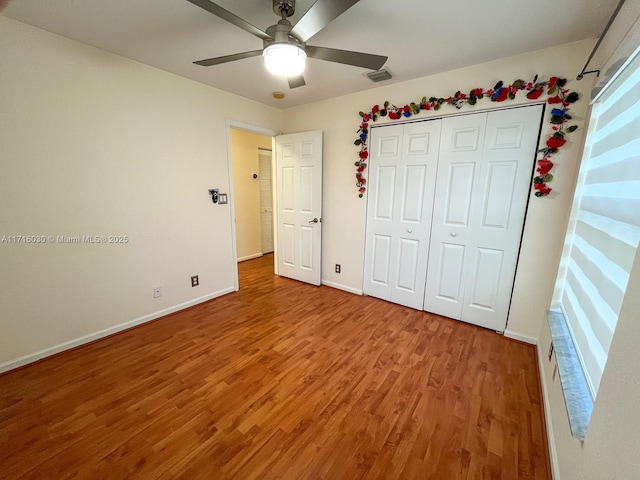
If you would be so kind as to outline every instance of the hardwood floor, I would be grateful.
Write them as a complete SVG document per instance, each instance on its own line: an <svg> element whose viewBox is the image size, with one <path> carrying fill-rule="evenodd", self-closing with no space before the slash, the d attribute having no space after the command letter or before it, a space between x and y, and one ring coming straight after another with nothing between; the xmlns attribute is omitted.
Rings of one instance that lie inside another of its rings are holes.
<svg viewBox="0 0 640 480"><path fill-rule="evenodd" d="M325 287L315 287L271 275L271 255L240 264L240 291L0 376L0 478L5 479L304 479L400 479L477 480L550 479L535 348L480 328L373 299Z"/></svg>

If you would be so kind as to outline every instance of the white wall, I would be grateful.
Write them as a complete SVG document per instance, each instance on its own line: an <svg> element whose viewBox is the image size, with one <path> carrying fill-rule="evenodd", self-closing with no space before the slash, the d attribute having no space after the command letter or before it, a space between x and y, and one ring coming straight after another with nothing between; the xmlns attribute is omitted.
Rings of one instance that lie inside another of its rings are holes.
<svg viewBox="0 0 640 480"><path fill-rule="evenodd" d="M295 108L286 110L285 127L286 132L320 129L324 131L323 282L340 285L351 290L362 290L365 225L366 198L358 198L355 186L355 163L358 149L353 144L360 121L358 110L368 111L373 104L382 104L386 99L397 106L419 100L424 96L447 97L459 89L465 93L476 87L490 88L500 79L509 84L518 78L531 79L537 74L546 79L554 75L563 76L570 80L570 88L584 95L584 99L572 105L572 113L576 123L582 126L588 106L586 94L592 85L590 80L574 81L594 43L593 39L583 41L461 69ZM584 130L578 129L557 158L554 181L550 185L555 191L545 198L532 197L526 223L519 266L507 328L508 334L534 342L538 337L542 318L550 300L562 244ZM514 102L494 103L487 100L478 101L475 110L529 103L522 93ZM475 109L467 107L460 111L445 104L437 115L457 114ZM547 119L543 127L543 142L551 131ZM334 263L342 264L342 274L336 274L333 270ZM426 118L430 115L423 113L417 118Z"/></svg>
<svg viewBox="0 0 640 480"><path fill-rule="evenodd" d="M545 355L551 341L548 323L543 320L539 340L539 359L547 419L548 434L552 450L553 467L556 480L600 480L604 479L631 480L640 479L640 458L638 454L640 442L640 417L637 406L640 395L640 362L638 358L638 346L640 342L640 254L637 254L630 276L629 281L593 411L591 421L583 444L571 436L562 389L558 378L553 379L555 356L550 362ZM634 27L636 36L640 27L640 2L626 2L588 69L601 69L623 39Z"/></svg>
<svg viewBox="0 0 640 480"><path fill-rule="evenodd" d="M259 173L259 148L266 149L271 149L273 137L231 128L230 136L231 140L232 169L234 188L234 203L236 226L237 258L241 260L256 257L262 255L260 201L260 178L255 178L251 175Z"/></svg>
<svg viewBox="0 0 640 480"><path fill-rule="evenodd" d="M49 33L0 16L0 63L2 70L0 77L0 236L25 235L59 236L106 235L129 236L127 244L0 244L0 369L7 369L79 339L147 319L169 309L234 290L230 207L213 205L207 192L210 187L229 191L225 119L229 119L273 130L280 130L283 112ZM163 286L163 297L152 298L152 286ZM201 286L192 289L189 276L198 274Z"/></svg>

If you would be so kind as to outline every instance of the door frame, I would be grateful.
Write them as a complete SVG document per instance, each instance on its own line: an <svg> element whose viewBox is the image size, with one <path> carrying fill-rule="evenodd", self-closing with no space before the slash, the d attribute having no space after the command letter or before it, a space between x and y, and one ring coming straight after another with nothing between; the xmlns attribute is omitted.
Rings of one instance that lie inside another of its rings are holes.
<svg viewBox="0 0 640 480"><path fill-rule="evenodd" d="M242 130L272 137L272 152L275 147L275 136L280 135L281 132L229 119L225 119L225 129L227 156L229 208L229 218L231 231L234 291L239 291L237 244L235 218L235 212L234 189L231 144L231 129ZM273 193L273 200L275 206L276 194L276 187L274 184ZM275 174L275 162L272 162L272 179ZM274 245L277 240L277 234L274 227ZM277 212L274 211L274 226L277 219ZM277 275L277 258L275 258L275 272ZM274 258L278 252L274 249Z"/></svg>

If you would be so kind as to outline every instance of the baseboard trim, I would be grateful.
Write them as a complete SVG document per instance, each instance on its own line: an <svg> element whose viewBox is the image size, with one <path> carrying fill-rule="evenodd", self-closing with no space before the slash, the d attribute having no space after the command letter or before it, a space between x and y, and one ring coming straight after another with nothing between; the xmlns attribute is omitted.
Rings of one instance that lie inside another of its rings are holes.
<svg viewBox="0 0 640 480"><path fill-rule="evenodd" d="M359 289L355 289L338 283L322 280L321 283L323 285L349 292L355 294L359 295L363 295L363 291Z"/></svg>
<svg viewBox="0 0 640 480"><path fill-rule="evenodd" d="M34 353L22 356L4 363L0 364L0 374L35 362L56 354L100 339L123 331L159 318L210 300L235 291L233 286L225 289L158 311L105 329L44 349Z"/></svg>
<svg viewBox="0 0 640 480"><path fill-rule="evenodd" d="M257 254L253 254L238 258L237 261L240 262L257 258L261 257L264 255L261 253L255 253Z"/></svg>
<svg viewBox="0 0 640 480"><path fill-rule="evenodd" d="M513 331L507 329L503 332L505 337L521 341L529 344L536 345L538 344L537 339L523 335Z"/></svg>
<svg viewBox="0 0 640 480"><path fill-rule="evenodd" d="M551 416L551 408L549 391L547 386L544 366L546 361L545 356L540 348L536 348L540 381L542 388L542 392L545 422L547 433L547 440L551 465L552 480L556 480L560 479L558 459L553 433L554 431Z"/></svg>

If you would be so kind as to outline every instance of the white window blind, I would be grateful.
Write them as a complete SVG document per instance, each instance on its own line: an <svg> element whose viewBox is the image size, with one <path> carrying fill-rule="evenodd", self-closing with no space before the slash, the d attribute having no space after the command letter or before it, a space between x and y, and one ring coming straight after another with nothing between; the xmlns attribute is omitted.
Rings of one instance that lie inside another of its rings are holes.
<svg viewBox="0 0 640 480"><path fill-rule="evenodd" d="M625 68L600 94L594 103L584 154L554 298L554 308L560 308L566 320L593 397L597 394L635 254L640 240L640 56L637 51Z"/></svg>

